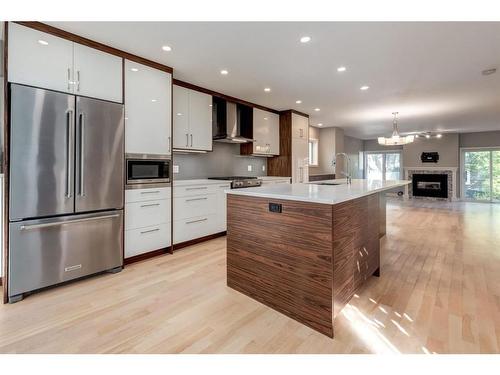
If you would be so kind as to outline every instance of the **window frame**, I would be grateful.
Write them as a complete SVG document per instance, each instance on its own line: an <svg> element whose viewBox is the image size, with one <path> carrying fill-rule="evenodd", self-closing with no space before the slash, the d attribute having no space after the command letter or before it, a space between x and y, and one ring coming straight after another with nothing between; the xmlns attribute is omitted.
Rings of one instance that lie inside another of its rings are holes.
<svg viewBox="0 0 500 375"><path fill-rule="evenodd" d="M319 165L319 140L315 138L309 138L308 143L308 148L309 166L316 167L320 166ZM312 152L313 155L311 155L311 144L313 145Z"/></svg>
<svg viewBox="0 0 500 375"><path fill-rule="evenodd" d="M404 172L403 161L403 153L401 149L393 149L391 150L369 151L364 151L363 164L364 164L363 175L366 180L367 178L368 171L367 167L368 163L367 162L368 155L373 154L383 154L383 163L382 161L383 172L382 170L383 181L386 181L386 154L399 154L400 160L400 168L399 179L403 179Z"/></svg>

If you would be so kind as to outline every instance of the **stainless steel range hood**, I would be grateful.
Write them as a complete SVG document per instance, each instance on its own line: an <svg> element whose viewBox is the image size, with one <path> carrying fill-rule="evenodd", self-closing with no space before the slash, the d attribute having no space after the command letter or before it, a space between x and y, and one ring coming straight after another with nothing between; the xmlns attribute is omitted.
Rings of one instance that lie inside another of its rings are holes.
<svg viewBox="0 0 500 375"><path fill-rule="evenodd" d="M221 100L214 100L213 141L228 143L247 143L255 141L248 137L243 136L243 134L249 134L248 129L243 129L244 125L244 121L242 119L241 111L239 111L236 103L229 102Z"/></svg>

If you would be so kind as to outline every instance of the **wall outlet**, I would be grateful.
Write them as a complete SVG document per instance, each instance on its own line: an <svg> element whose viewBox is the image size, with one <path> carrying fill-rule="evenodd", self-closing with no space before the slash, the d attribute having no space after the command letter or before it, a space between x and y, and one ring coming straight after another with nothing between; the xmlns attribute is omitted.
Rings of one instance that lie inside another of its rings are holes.
<svg viewBox="0 0 500 375"><path fill-rule="evenodd" d="M262 171L264 172L266 169L265 165L262 166Z"/></svg>
<svg viewBox="0 0 500 375"><path fill-rule="evenodd" d="M173 173L179 173L179 165L174 165L173 168Z"/></svg>
<svg viewBox="0 0 500 375"><path fill-rule="evenodd" d="M248 165L247 170L247 171L251 172L252 170L252 165Z"/></svg>

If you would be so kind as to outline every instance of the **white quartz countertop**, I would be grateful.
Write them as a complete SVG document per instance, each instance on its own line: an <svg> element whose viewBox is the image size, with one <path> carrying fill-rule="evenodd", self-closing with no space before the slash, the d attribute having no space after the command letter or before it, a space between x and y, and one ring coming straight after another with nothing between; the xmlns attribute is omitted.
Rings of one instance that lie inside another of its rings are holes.
<svg viewBox="0 0 500 375"><path fill-rule="evenodd" d="M228 194L278 199L328 204L335 204L354 199L375 193L380 192L407 185L411 181L403 180L386 181L378 180L353 179L351 185L347 185L344 180L337 180L319 181L316 183L298 184L271 184L273 185L250 188L226 190ZM317 183L326 183L324 182L345 182L340 185L318 185Z"/></svg>
<svg viewBox="0 0 500 375"><path fill-rule="evenodd" d="M209 179L196 179L176 180L174 178L173 184L174 188L176 186L180 186L201 185L220 185L226 183L229 185L231 181L225 181Z"/></svg>

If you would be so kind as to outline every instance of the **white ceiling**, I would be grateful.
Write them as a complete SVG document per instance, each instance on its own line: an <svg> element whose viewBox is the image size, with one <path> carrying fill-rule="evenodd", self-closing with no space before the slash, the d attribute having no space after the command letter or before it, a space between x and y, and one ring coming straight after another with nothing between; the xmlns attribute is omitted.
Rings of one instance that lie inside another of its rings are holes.
<svg viewBox="0 0 500 375"><path fill-rule="evenodd" d="M174 77L217 91L280 110L293 108L311 114L311 125L336 126L344 128L346 134L366 139L391 133L392 111L400 111L400 128L402 132L433 131L465 132L472 131L500 130L500 72L490 76L480 75L484 68L500 67L500 23L456 22L365 23L347 22L309 22L235 23L207 22L201 23L173 22L49 22L55 26L174 67ZM309 35L313 40L306 44L299 43L299 37ZM163 52L160 47L166 44L172 47L172 52ZM347 72L337 73L336 67L347 66ZM226 77L219 74L221 68L230 71ZM358 90L363 84L371 87L366 91ZM265 86L273 90L269 93L264 92ZM302 100L302 104L294 104L297 99ZM313 111L318 106L321 112Z"/></svg>

